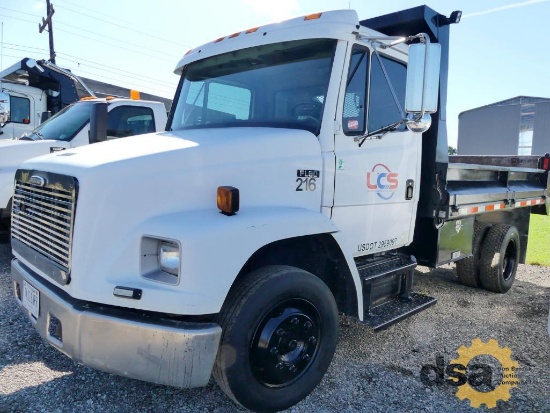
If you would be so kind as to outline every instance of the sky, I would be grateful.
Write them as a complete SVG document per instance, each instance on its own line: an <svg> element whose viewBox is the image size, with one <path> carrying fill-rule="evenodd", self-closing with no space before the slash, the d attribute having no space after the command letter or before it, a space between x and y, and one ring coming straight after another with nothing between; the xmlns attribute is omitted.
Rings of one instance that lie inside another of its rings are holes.
<svg viewBox="0 0 550 413"><path fill-rule="evenodd" d="M173 71L180 58L190 49L226 35L260 25L320 11L352 8L356 10L361 20L421 5L423 1L397 0L376 1L370 0L200 0L157 0L153 2L141 0L51 0L54 9L53 22L54 45L57 65L70 69L78 75L173 99L178 80ZM447 16L456 9L463 12L461 23L451 26L451 37L447 117L449 144L456 147L459 112L518 96L550 97L550 54L546 51L547 27L550 23L550 0L433 0L426 5ZM28 56L37 60L50 58L48 32L39 33L38 27L46 13L46 0L0 0L0 68L3 69Z"/></svg>

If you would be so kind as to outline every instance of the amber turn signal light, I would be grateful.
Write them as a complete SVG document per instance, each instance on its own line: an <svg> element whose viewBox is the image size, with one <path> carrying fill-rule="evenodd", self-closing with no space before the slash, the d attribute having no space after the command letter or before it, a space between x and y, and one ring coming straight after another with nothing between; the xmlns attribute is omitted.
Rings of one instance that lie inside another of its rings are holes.
<svg viewBox="0 0 550 413"><path fill-rule="evenodd" d="M217 206L223 214L230 216L235 214L239 209L239 191L237 188L229 186L221 186L217 188Z"/></svg>

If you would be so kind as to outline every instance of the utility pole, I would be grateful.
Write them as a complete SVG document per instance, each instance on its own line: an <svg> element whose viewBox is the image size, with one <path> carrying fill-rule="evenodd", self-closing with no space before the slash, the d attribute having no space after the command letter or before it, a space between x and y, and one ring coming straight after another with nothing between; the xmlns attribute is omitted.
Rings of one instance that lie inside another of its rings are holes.
<svg viewBox="0 0 550 413"><path fill-rule="evenodd" d="M49 61L55 64L55 55L53 38L52 17L55 12L52 5L50 4L50 0L46 0L47 6L47 17L42 19L42 24L39 24L39 33L42 33L47 25L48 27L49 39L49 43L50 57Z"/></svg>

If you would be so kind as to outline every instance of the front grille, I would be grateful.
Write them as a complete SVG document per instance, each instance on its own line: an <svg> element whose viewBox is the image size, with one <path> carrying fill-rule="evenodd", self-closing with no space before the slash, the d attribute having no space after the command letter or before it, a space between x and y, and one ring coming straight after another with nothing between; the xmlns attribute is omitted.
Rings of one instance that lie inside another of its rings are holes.
<svg viewBox="0 0 550 413"><path fill-rule="evenodd" d="M70 273L72 237L76 200L76 182L74 178L56 174L50 174L34 171L18 170L16 176L15 187L12 206L12 237L55 263L66 274Z"/></svg>

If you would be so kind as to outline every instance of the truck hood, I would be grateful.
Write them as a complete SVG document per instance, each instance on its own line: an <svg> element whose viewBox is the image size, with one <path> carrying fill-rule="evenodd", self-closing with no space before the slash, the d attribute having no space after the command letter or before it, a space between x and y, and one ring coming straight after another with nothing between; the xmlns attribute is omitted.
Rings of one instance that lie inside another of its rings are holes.
<svg viewBox="0 0 550 413"><path fill-rule="evenodd" d="M66 142L51 140L27 141L23 140L0 140L0 170L18 166L25 161L32 158L50 153L53 148L61 148L65 149L70 146L68 142Z"/></svg>
<svg viewBox="0 0 550 413"><path fill-rule="evenodd" d="M21 166L26 169L47 171L75 177L79 183L79 199L92 193L95 205L103 198L110 205L118 199L124 204L128 202L147 204L160 213L215 207L216 190L218 186L231 185L250 191L246 199L253 204L265 202L266 195L265 190L269 188L272 196L278 191L295 190L296 174L298 169L311 170L321 170L321 150L316 136L305 130L265 128L226 128L193 130L147 134L77 148L32 159ZM166 202L163 207L159 207L158 200L168 196L178 202ZM279 179L282 173L289 175L284 182Z"/></svg>
<svg viewBox="0 0 550 413"><path fill-rule="evenodd" d="M195 166L233 162L236 158L257 160L280 157L281 153L270 151L276 148L288 148L290 144L294 145L302 140L317 141L314 135L304 130L264 128L235 128L231 129L188 130L184 131L155 133L114 140L46 155L27 162L23 167L27 169L35 169L66 174L78 177L91 173L90 169L105 170L131 168L136 173L141 173L134 167L143 166L149 170L153 165L163 170L189 170L190 164L184 166L180 164L184 158ZM162 160L162 165L155 164L158 160ZM238 148L237 152L230 152L234 148Z"/></svg>

